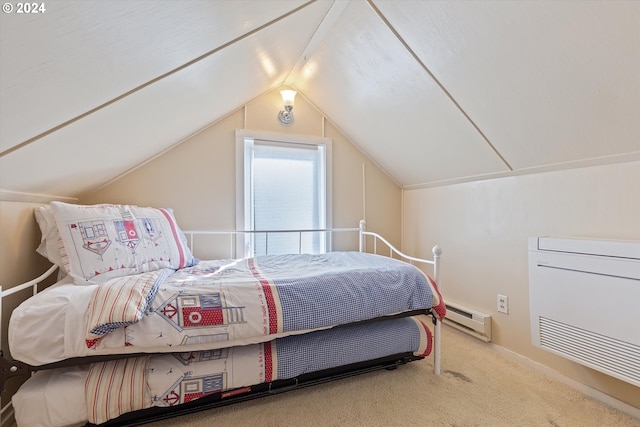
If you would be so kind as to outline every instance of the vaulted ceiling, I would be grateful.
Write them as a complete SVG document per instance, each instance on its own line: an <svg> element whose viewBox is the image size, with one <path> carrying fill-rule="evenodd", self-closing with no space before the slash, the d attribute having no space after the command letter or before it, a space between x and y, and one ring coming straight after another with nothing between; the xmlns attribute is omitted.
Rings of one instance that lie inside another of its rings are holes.
<svg viewBox="0 0 640 427"><path fill-rule="evenodd" d="M410 188L566 167L640 159L640 1L475 1L321 0L97 1L55 1L44 2L45 10L38 14L2 13L1 18L0 75L0 190L5 194L13 192L73 196L105 183L264 93L282 85L294 87L405 188Z"/></svg>

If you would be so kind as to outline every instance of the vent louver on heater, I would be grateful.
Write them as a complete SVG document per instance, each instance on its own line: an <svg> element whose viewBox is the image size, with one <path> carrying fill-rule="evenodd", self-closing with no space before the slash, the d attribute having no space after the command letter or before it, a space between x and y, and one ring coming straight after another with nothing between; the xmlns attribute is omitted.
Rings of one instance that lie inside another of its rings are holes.
<svg viewBox="0 0 640 427"><path fill-rule="evenodd" d="M637 304L640 299L640 242L539 237L529 239L529 289L532 343L541 348L634 385L640 387L640 311Z"/></svg>
<svg viewBox="0 0 640 427"><path fill-rule="evenodd" d="M488 342L491 341L491 316L486 314L480 313L457 304L448 302L446 305L447 311L444 323L469 334Z"/></svg>
<svg viewBox="0 0 640 427"><path fill-rule="evenodd" d="M640 346L629 343L549 319L541 316L539 320L540 343L541 347L600 371L606 372L615 377L638 384L640 384Z"/></svg>

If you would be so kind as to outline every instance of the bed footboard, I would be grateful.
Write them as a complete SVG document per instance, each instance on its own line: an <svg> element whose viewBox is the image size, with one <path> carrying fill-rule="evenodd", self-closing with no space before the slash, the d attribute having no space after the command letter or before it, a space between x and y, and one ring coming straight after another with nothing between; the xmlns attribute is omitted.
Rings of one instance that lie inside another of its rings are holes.
<svg viewBox="0 0 640 427"><path fill-rule="evenodd" d="M360 233L359 244L359 252L367 252L367 235L373 239L373 253L378 253L378 241L382 242L388 249L388 256L392 257L395 255L401 259L410 263L431 265L433 269L433 279L441 290L440 271L440 258L443 250L437 245L432 248L433 258L432 260L418 258L411 256L405 254L396 248L382 236L377 233L366 231L366 220L361 220L359 226ZM440 375L441 371L441 321L433 314L434 332L433 342L434 366L434 374Z"/></svg>

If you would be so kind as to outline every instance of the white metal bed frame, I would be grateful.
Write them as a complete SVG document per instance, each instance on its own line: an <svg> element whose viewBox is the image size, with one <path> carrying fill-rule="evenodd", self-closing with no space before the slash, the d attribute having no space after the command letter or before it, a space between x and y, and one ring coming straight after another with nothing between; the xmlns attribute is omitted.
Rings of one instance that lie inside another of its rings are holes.
<svg viewBox="0 0 640 427"><path fill-rule="evenodd" d="M269 234L290 233L297 233L299 252L301 248L302 235L313 233L327 233L331 237L333 233L354 232L359 232L359 252L366 252L367 237L371 237L373 241L373 248L372 253L378 254L378 240L388 247L388 257L396 257L410 263L433 265L433 278L441 290L440 275L440 257L443 250L437 245L432 248L433 260L423 259L407 255L396 248L387 240L378 233L366 231L366 220L361 220L358 228L312 229L287 230L217 231L182 231L188 238L190 248L193 254L196 236L217 235L229 236L229 258L233 258L237 244L237 236L245 234L264 234L266 238L266 250L268 254L268 238ZM31 288L34 296L38 291L38 285L53 274L59 266L54 265L35 279L5 290L0 285L0 320L2 316L2 300L8 296ZM433 339L434 375L441 375L441 321L433 316L434 328ZM0 426L4 425L5 419L11 416L12 412L11 401L0 409ZM2 359L1 371L8 371L10 375L22 369L16 364L8 364Z"/></svg>

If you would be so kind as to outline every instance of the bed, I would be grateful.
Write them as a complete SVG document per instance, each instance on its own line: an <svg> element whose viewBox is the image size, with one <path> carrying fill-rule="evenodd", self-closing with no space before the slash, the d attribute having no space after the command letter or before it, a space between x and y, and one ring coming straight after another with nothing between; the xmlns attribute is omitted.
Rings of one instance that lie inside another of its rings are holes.
<svg viewBox="0 0 640 427"><path fill-rule="evenodd" d="M44 276L59 268L59 281L22 303L11 315L8 340L13 361L3 361L3 382L10 376L35 371L12 398L17 426L38 425L62 426L91 424L128 425L288 390L374 369L389 368L434 354L434 373L440 374L439 328L446 309L437 286L439 248L434 248L434 260L406 257L380 236L359 227L359 251L326 252L321 254L289 253L199 261L191 254L197 233L183 233L170 210L123 205L72 205L54 202L35 211L44 238L38 250L55 264ZM411 263L427 262L434 267L433 278ZM390 248L389 256L377 255L378 239ZM365 251L367 236L374 237L374 252ZM429 324L435 324L433 337Z"/></svg>

